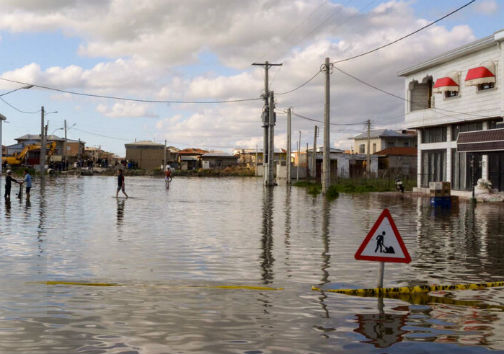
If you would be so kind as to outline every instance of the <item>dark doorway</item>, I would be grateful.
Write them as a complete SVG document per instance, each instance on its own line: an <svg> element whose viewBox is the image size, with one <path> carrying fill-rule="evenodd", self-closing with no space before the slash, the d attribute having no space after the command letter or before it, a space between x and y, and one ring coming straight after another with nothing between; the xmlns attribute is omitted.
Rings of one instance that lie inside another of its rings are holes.
<svg viewBox="0 0 504 354"><path fill-rule="evenodd" d="M500 192L504 190L504 152L495 152L488 154L489 172L489 179L491 182L493 188L497 188Z"/></svg>

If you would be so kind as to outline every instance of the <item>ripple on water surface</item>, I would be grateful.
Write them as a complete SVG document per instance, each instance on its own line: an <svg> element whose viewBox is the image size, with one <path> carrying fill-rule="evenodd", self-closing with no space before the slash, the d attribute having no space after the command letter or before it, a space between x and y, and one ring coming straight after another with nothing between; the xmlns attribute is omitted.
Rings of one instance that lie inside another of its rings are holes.
<svg viewBox="0 0 504 354"><path fill-rule="evenodd" d="M330 287L374 287L377 275L377 263L354 261L354 253L382 210L389 207L413 260L409 265L386 263L386 286L443 283L461 283L504 280L502 204L472 206L461 202L448 211L433 210L424 198L391 194L342 195L333 202L307 195L304 189L282 186L265 190L258 178L176 178L168 191L160 178L126 177L126 188L131 199L114 199L116 178L94 177L49 179L44 187L36 179L30 203L14 198L9 204L1 200L0 277L0 352L73 352L118 353L136 352L295 353L348 351L357 352L481 352L504 349L501 337L504 297L500 288L475 291L443 292L407 298L367 298L312 291L311 285ZM109 284L114 286L94 286L63 284L47 285L46 280Z"/></svg>

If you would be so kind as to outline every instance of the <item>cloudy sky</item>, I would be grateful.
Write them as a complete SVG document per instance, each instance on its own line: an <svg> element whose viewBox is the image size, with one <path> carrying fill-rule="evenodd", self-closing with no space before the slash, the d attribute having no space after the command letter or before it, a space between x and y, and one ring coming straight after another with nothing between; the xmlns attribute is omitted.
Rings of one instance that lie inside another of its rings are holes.
<svg viewBox="0 0 504 354"><path fill-rule="evenodd" d="M270 70L270 90L280 93L293 89L317 73L326 56L336 61L382 45L414 30L464 4L469 0L410 0L406 1L352 0L193 0L183 1L161 0L0 0L0 77L75 92L150 100L207 101L258 98L264 89L264 70L250 63L267 61L284 64ZM40 107L44 106L48 114L49 132L61 135L64 119L72 127L68 132L68 138L85 140L88 146L98 146L124 156L124 144L135 140L152 140L183 148L189 146L228 151L235 147L254 147L262 144L261 112L263 101L211 104L171 103L144 103L75 95L33 87L16 91L1 97L0 112L8 118L3 130L3 143L9 145L20 135L40 133ZM386 90L403 95L403 80L396 75L399 70L447 50L491 34L503 27L504 3L493 0L478 0L468 7L434 26L392 46L366 56L340 64L340 68ZM336 71L331 75L331 122L358 123L371 118L374 128L400 128L404 126L404 104L399 100L368 88ZM323 75L319 75L300 90L276 97L278 113L290 106L296 113L323 121L324 91ZM364 131L364 124L351 126L332 126L331 131L332 147L350 147L350 137ZM293 146L301 129L303 146L313 142L313 124L324 125L293 117ZM285 148L286 118L279 113L275 130L276 146ZM0 81L0 95L24 85Z"/></svg>

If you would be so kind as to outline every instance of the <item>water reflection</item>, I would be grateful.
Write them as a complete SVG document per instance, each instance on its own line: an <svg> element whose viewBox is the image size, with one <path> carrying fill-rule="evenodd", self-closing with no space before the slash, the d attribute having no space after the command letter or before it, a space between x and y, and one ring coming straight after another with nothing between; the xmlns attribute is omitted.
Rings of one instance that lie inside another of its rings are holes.
<svg viewBox="0 0 504 354"><path fill-rule="evenodd" d="M5 215L7 219L10 219L11 217L11 201L7 199L5 199Z"/></svg>
<svg viewBox="0 0 504 354"><path fill-rule="evenodd" d="M123 199L118 199L117 202L117 221L116 225L120 227L123 223L125 207L125 200Z"/></svg>
<svg viewBox="0 0 504 354"><path fill-rule="evenodd" d="M384 301L383 297L378 297L377 300L378 313L374 314L357 314L356 319L359 326L354 331L363 335L368 339L362 342L372 344L378 348L386 348L391 346L396 343L403 341L403 336L408 332L402 328L405 326L409 314L387 314L384 310Z"/></svg>
<svg viewBox="0 0 504 354"><path fill-rule="evenodd" d="M273 269L274 258L272 253L273 249L273 208L274 210L273 201L273 197L274 193L273 188L264 187L263 192L263 214L262 227L261 248L262 252L260 257L261 261L261 276L264 284L268 284L272 283L274 278Z"/></svg>

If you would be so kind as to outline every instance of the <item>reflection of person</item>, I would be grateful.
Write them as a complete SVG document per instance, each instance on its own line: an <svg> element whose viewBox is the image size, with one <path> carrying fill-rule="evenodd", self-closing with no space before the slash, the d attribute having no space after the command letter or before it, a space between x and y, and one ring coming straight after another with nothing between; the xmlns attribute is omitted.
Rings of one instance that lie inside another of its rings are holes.
<svg viewBox="0 0 504 354"><path fill-rule="evenodd" d="M376 243L375 253L379 250L380 253L383 253L383 248L385 247L384 245L384 241L385 231L383 231L381 235L380 233L376 238L377 244Z"/></svg>
<svg viewBox="0 0 504 354"><path fill-rule="evenodd" d="M22 183L25 183L26 199L29 200L30 198L30 191L32 187L32 178L30 174L29 173L28 169L25 169L24 172L24 182Z"/></svg>
<svg viewBox="0 0 504 354"><path fill-rule="evenodd" d="M116 199L118 196L118 194L121 189L122 191L122 192L128 199L128 196L125 191L125 182L124 178L123 171L124 170L120 169L118 171L118 185L116 193Z"/></svg>
<svg viewBox="0 0 504 354"><path fill-rule="evenodd" d="M22 183L19 181L18 181L12 177L12 171L8 169L7 174L5 188L5 192L4 197L6 200L10 200L11 186L12 182L14 182L20 184Z"/></svg>

